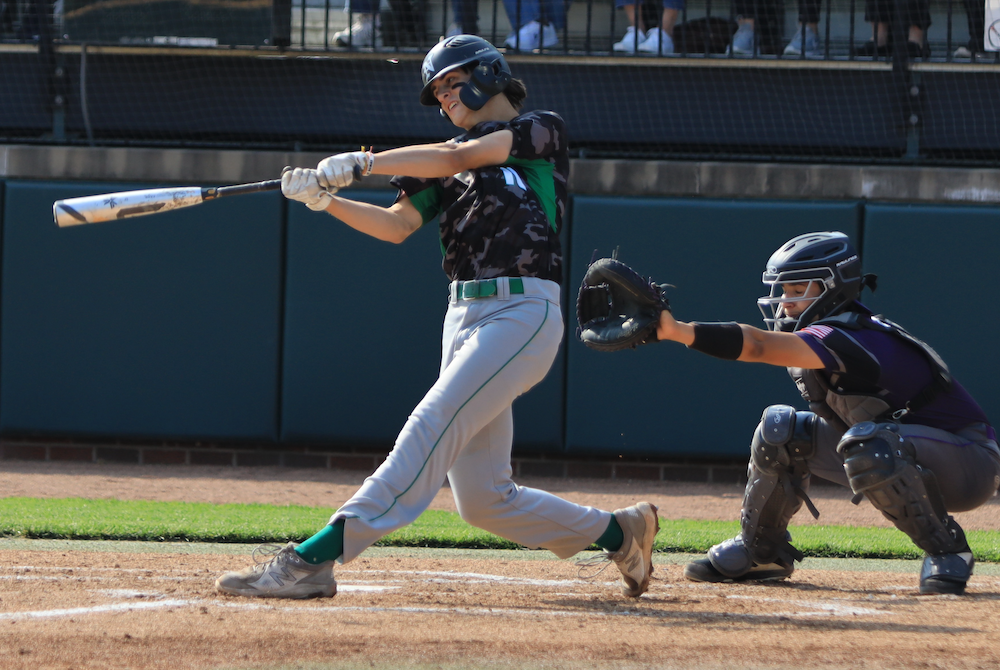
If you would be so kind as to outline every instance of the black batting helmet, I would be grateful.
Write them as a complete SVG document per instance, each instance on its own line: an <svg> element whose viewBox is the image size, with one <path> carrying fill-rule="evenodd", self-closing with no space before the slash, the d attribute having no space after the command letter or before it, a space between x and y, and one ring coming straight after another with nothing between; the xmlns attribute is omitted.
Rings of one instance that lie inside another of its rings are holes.
<svg viewBox="0 0 1000 670"><path fill-rule="evenodd" d="M459 98L465 106L472 110L480 110L490 98L504 91L511 80L510 69L503 56L491 43L477 36L463 34L448 38L440 42L431 49L424 58L421 70L423 85L419 101L426 106L434 106L439 105L431 90L431 81L457 68L466 66L472 68L470 81L459 92Z"/></svg>
<svg viewBox="0 0 1000 670"><path fill-rule="evenodd" d="M788 241L771 255L761 280L771 287L770 295L757 300L764 317L765 323L771 331L795 331L821 318L835 314L858 298L862 289L868 282L862 275L860 258L847 236L840 232L817 232L798 236ZM823 290L797 318L784 314L782 303L792 301L800 302L804 299L783 298L783 283L819 283Z"/></svg>

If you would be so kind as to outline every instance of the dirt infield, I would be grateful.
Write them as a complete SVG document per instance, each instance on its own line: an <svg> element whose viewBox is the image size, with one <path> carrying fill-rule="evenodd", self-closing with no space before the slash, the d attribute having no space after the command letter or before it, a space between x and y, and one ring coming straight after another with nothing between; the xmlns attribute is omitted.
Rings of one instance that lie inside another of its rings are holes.
<svg viewBox="0 0 1000 670"><path fill-rule="evenodd" d="M880 571L863 571L842 562L807 560L788 582L758 585L715 585L686 582L681 573L684 556L658 555L651 590L639 600L627 599L618 592L614 567L592 579L581 579L573 562L555 560L545 552L493 552L374 549L337 571L339 594L331 600L263 601L220 596L211 587L217 573L247 565L249 548L25 541L0 539L0 667L11 670L49 668L567 668L997 668L1000 661L1000 570L978 570L965 597L915 595L917 562L876 564ZM67 496L322 504L337 505L364 477L355 473L215 468L166 468L0 462L2 495ZM614 508L646 497L659 505L666 517L733 518L739 509L739 488L526 479L583 502ZM835 510L864 516L856 523L873 524L879 520L873 510L852 507L839 490L823 488L815 498L826 523L846 523ZM961 517L967 527L997 528L997 506L991 503L980 515ZM447 490L434 505L447 510Z"/></svg>

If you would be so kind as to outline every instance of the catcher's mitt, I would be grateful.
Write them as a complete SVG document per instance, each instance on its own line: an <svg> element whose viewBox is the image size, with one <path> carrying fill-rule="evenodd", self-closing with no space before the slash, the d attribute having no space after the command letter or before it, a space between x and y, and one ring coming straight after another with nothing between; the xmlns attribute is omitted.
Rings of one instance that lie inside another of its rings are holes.
<svg viewBox="0 0 1000 670"><path fill-rule="evenodd" d="M641 276L628 266L615 259L603 258L592 263L586 273L577 298L577 310L580 340L589 347L601 351L615 351L657 341L656 332L660 314L664 309L669 310L669 303L665 295L666 285L658 285Z"/></svg>

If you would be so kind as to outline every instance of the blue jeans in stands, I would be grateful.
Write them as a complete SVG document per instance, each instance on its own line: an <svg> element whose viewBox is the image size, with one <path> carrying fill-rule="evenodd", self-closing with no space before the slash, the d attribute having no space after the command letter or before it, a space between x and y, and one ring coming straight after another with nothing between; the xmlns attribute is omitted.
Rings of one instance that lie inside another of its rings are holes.
<svg viewBox="0 0 1000 670"><path fill-rule="evenodd" d="M567 1L559 0L504 0L504 4L510 23L516 30L528 23L534 21L553 24L556 29L561 29L565 26Z"/></svg>

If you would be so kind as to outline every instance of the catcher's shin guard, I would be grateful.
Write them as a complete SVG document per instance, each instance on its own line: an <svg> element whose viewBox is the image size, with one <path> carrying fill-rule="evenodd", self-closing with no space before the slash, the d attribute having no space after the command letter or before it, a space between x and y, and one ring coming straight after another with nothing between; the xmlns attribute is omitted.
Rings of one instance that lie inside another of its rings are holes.
<svg viewBox="0 0 1000 670"><path fill-rule="evenodd" d="M811 412L797 412L792 406L776 405L766 408L751 444L751 458L748 468L748 478L741 514L741 535L742 541L754 563L764 565L778 562L791 566L795 560L802 561L803 555L789 543L787 524L805 501L812 515L819 516L807 495L809 471L805 461L815 454L816 415Z"/></svg>
<svg viewBox="0 0 1000 670"><path fill-rule="evenodd" d="M857 494L863 494L878 510L919 547L932 556L970 552L963 530L946 511L935 477L931 471L916 464L913 449L899 433L897 424L887 423L862 422L855 425L844 434L837 448L844 458L844 465L852 490Z"/></svg>

